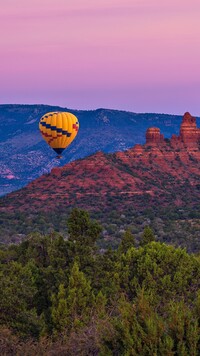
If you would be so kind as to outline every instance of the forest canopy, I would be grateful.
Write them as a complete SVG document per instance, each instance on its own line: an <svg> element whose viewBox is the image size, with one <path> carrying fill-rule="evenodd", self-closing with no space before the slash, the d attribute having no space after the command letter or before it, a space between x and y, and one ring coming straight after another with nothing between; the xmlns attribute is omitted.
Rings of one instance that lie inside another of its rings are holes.
<svg viewBox="0 0 200 356"><path fill-rule="evenodd" d="M53 232L47 235L32 232L26 240L17 245L2 246L0 250L0 271L1 349L1 354L36 354L45 355L49 353L55 355L198 355L200 344L200 260L198 255L189 254L183 249L156 242L152 229L148 226L144 229L140 244L136 246L134 236L129 229L125 232L117 249L101 250L99 242L102 228L97 221L91 219L85 210L73 209L67 221L69 236L66 240L61 234Z"/></svg>

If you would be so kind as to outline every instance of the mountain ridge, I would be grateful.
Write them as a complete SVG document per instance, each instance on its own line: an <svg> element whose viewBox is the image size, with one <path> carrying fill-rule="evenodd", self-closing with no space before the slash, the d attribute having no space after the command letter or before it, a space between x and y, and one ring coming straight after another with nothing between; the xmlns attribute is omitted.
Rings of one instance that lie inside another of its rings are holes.
<svg viewBox="0 0 200 356"><path fill-rule="evenodd" d="M25 238L29 232L36 231L46 233L53 230L66 235L66 221L70 210L74 207L86 209L103 224L103 247L107 243L117 247L122 233L129 227L139 241L143 229L146 224L151 224L158 240L187 247L188 251L198 251L200 247L199 239L200 229L200 161L199 130L196 125L196 120L187 114L183 119L179 135L172 135L171 139L164 138L158 127L148 128L146 134L146 143L142 145L138 144L128 150L111 153L105 153L101 151L81 159L69 163L61 167L54 167L51 171L31 182L25 187L17 191L8 194L0 199L0 209L1 213L0 226L0 236L3 242L18 242Z"/></svg>
<svg viewBox="0 0 200 356"><path fill-rule="evenodd" d="M17 192L10 193L7 199L14 199L16 207L16 198L21 197L21 203L17 205L19 210L23 210L23 203L27 193L27 197L28 207L25 203L25 208L33 209L29 205L29 201L33 207L33 201L38 199L34 206L41 210L49 210L51 206L50 201L47 205L45 200L55 195L60 196L58 203L60 207L63 204L73 206L76 201L75 196L77 196L79 201L79 205L90 210L89 203L84 204L85 196L90 194L99 197L98 205L101 206L103 196L117 196L125 194L136 195L143 195L147 194L152 198L156 198L160 194L165 194L165 199L161 200L164 205L168 195L173 195L175 186L187 183L188 189L195 189L200 177L200 130L195 125L192 130L190 121L192 117L186 113L183 119L180 130L180 136L173 135L170 140L165 140L163 136L158 128L149 128L146 133L146 142L143 146L138 144L128 150L109 154L104 153L100 151L84 159L72 162L60 168L53 168L49 174L44 175L29 183L27 187ZM184 197L178 196L174 203L177 204L184 204ZM197 132L196 142L194 138L194 132ZM130 199L127 196L126 205ZM54 203L51 209L55 209ZM65 203L62 198L63 193ZM158 178L162 176L162 180ZM54 186L53 190L50 186Z"/></svg>
<svg viewBox="0 0 200 356"><path fill-rule="evenodd" d="M137 143L144 144L145 130L150 126L155 125L160 128L166 137L170 137L172 133L178 133L181 120L181 116L177 116L166 114L139 114L123 111L107 109L87 110L72 110L56 106L36 105L17 105L6 104L0 106L0 153L1 157L0 168L0 196L18 189L45 173L48 173L53 167L62 166L67 163L92 154L100 150L106 153L118 151L123 151L131 147ZM53 110L67 110L77 115L80 123L80 130L75 140L64 153L63 158L60 162L55 159L55 154L48 146L40 134L38 127L40 117L45 113Z"/></svg>

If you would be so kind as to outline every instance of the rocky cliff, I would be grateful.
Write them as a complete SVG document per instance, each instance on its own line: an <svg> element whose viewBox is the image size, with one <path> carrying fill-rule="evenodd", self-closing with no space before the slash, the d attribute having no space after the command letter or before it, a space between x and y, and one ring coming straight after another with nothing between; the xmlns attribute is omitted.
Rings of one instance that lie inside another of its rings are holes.
<svg viewBox="0 0 200 356"><path fill-rule="evenodd" d="M140 113L142 114L106 109L99 109L92 111L71 110L70 108L63 108L55 106L39 105L0 105L0 196L18 189L26 185L43 174L49 173L52 168L56 166L64 166L65 164L87 156L99 151L107 153L125 150L132 147L136 144L145 144L145 132L149 126L153 126L158 127L167 139L173 134L178 134L181 121L181 116L154 113ZM38 123L41 116L50 111L69 111L73 113L78 117L80 125L79 133L73 142L64 153L62 160L58 161L55 157L55 152L46 144L41 135L38 128ZM197 122L200 127L200 118L197 118Z"/></svg>
<svg viewBox="0 0 200 356"><path fill-rule="evenodd" d="M156 144L163 143L164 139L164 136L160 133L160 129L158 128L152 127L154 128L151 128L147 129L146 134L146 144Z"/></svg>
<svg viewBox="0 0 200 356"><path fill-rule="evenodd" d="M200 141L200 129L198 128L197 127L196 123L196 119L189 114L191 113L186 112L183 118L182 124L181 124L179 140L185 143L186 144L199 145Z"/></svg>
<svg viewBox="0 0 200 356"><path fill-rule="evenodd" d="M199 130L196 126L196 120L187 113L183 117L179 136L173 135L171 139L165 139L157 128L148 129L146 135L146 143L142 145L136 145L132 148L125 151L108 154L99 152L84 159L75 161L60 168L53 168L50 174L46 174L35 180L24 188L8 195L0 200L1 211L30 211L34 212L43 211L54 211L58 213L74 206L78 206L93 211L107 210L111 209L124 210L131 206L142 210L149 206L154 207L173 205L194 207L200 204L200 151Z"/></svg>
<svg viewBox="0 0 200 356"><path fill-rule="evenodd" d="M196 119L196 118L192 116L189 112L186 112L183 117L183 119L180 128L180 132L179 136L177 136L173 134L171 139L170 142L172 146L180 144L181 148L183 143L186 146L199 147L200 141L200 128L197 128ZM146 144L149 145L161 144L161 146L164 142L164 136L160 133L160 129L155 127L147 129L146 136Z"/></svg>

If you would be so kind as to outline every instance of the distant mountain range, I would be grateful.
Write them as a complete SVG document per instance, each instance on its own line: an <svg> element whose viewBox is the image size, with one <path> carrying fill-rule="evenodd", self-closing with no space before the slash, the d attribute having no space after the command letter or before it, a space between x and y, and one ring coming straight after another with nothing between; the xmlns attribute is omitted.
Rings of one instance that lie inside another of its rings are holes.
<svg viewBox="0 0 200 356"><path fill-rule="evenodd" d="M49 172L54 167L59 166L63 166L67 163L87 156L101 150L105 153L109 153L119 151L123 151L134 146L137 143L143 144L145 141L145 131L150 126L155 126L160 128L165 137L170 137L173 133L178 134L179 128L181 121L181 116L168 115L164 114L139 114L122 111L104 109L100 109L92 111L78 111L55 106L39 105L0 105L0 153L1 157L0 166L0 195L19 189L43 174ZM38 129L38 123L41 116L45 113L51 111L69 111L73 113L78 117L80 124L80 128L78 136L64 153L63 158L59 162L55 157L55 152L49 148L43 139ZM200 124L200 118L196 121Z"/></svg>
<svg viewBox="0 0 200 356"><path fill-rule="evenodd" d="M138 144L128 150L114 153L109 153L98 152L81 160L77 160L59 168L53 168L50 173L46 174L35 180L20 190L0 199L0 212L6 216L2 222L8 231L6 219L12 219L16 223L20 218L23 223L21 231L25 231L25 225L38 224L40 230L45 224L39 215L42 214L48 222L55 222L54 228L62 218L66 219L66 214L72 206L86 209L93 213L99 214L101 221L106 222L111 221L113 212L117 219L119 226L123 226L123 220L128 216L128 221L137 220L138 214L157 217L170 220L169 213L171 208L177 208L178 215L174 214L173 219L178 220L183 212L189 211L190 218L197 218L191 228L197 227L193 235L193 246L200 229L200 130L196 125L196 120L190 114L186 113L181 124L180 135L172 135L172 139L165 139L158 128L149 128L146 133L146 142L143 146ZM26 218L21 218L20 214L25 214L28 221L24 222ZM163 233L162 237L169 238L165 233L162 226ZM185 245L190 232L185 237ZM122 220L118 220L120 216L125 216ZM181 231L183 237L185 227Z"/></svg>

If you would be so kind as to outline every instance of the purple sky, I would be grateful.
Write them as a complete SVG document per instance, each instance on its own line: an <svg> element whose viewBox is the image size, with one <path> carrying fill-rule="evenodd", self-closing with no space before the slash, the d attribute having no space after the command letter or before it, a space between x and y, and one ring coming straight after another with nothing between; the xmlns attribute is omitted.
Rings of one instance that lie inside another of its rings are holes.
<svg viewBox="0 0 200 356"><path fill-rule="evenodd" d="M36 103L55 104L77 109L91 109L102 107L121 109L139 112L160 112L181 114L189 110L192 114L200 116L200 0L54 0L1 0L0 9L0 99L1 103Z"/></svg>

